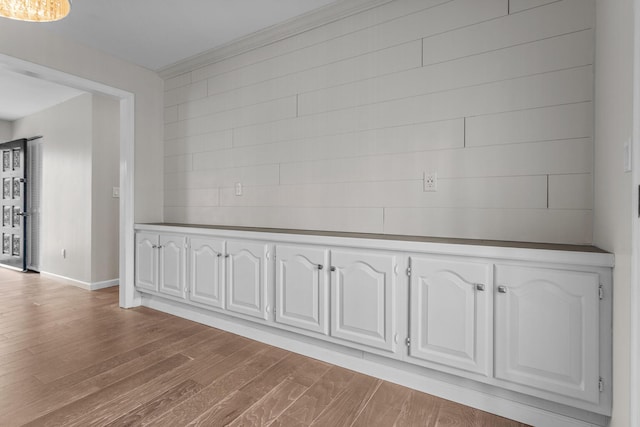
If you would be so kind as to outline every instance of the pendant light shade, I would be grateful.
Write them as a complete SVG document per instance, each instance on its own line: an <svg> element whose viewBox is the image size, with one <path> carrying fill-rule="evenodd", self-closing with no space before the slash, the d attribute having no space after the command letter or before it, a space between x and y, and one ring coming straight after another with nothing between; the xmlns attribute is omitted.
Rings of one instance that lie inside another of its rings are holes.
<svg viewBox="0 0 640 427"><path fill-rule="evenodd" d="M49 22L59 20L67 16L71 8L71 0L0 0L0 16L12 19L33 22Z"/></svg>

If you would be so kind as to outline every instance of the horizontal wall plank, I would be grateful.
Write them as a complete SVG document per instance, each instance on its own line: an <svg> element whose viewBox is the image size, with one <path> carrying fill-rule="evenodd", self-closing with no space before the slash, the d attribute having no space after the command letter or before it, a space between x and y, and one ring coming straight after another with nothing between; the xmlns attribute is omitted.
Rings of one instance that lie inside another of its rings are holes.
<svg viewBox="0 0 640 427"><path fill-rule="evenodd" d="M219 192L217 188L211 189L195 189L165 190L165 206L172 207L202 207L219 206Z"/></svg>
<svg viewBox="0 0 640 427"><path fill-rule="evenodd" d="M299 98L299 115L305 115L402 98L460 88L592 64L593 60L593 34L591 29L579 32L489 52L381 77L302 94Z"/></svg>
<svg viewBox="0 0 640 427"><path fill-rule="evenodd" d="M165 91L164 98L164 103L165 107L176 105L184 102L196 100L207 96L207 81L201 81Z"/></svg>
<svg viewBox="0 0 640 427"><path fill-rule="evenodd" d="M194 158L194 166L196 170L278 163L286 163L310 160L341 158L435 150L441 149L462 148L464 143L464 121L460 119L374 130L278 143L234 148L226 150L201 153Z"/></svg>
<svg viewBox="0 0 640 427"><path fill-rule="evenodd" d="M528 176L526 177L494 177L451 179L439 179L437 192L424 192L422 180L414 181L406 181L293 185L244 187L242 196L235 196L235 188L229 187L220 189L220 206L252 206L261 207L270 206L293 207L452 207L521 208L547 208L547 176Z"/></svg>
<svg viewBox="0 0 640 427"><path fill-rule="evenodd" d="M440 178L454 178L498 176L511 176L579 173L590 173L593 165L593 144L590 138L571 140L491 146L417 153L411 153L360 158L324 160L294 163L281 165L281 184L286 184L409 180L421 179L424 171L436 172Z"/></svg>
<svg viewBox="0 0 640 427"><path fill-rule="evenodd" d="M167 91L191 84L192 82L192 72L188 72L166 79L164 82L164 90Z"/></svg>
<svg viewBox="0 0 640 427"><path fill-rule="evenodd" d="M193 168L193 157L190 153L185 155L180 155L165 157L164 162L164 172L167 173L177 172L184 171L191 171Z"/></svg>
<svg viewBox="0 0 640 427"><path fill-rule="evenodd" d="M170 173L165 173L164 187L166 190L177 189L208 189L220 187L229 187L235 185L238 181L246 185L275 185L279 184L279 165L264 165L244 168L230 168L205 171L198 171Z"/></svg>
<svg viewBox="0 0 640 427"><path fill-rule="evenodd" d="M511 209L464 209L386 208L385 213L385 223L384 232L390 234L400 234L496 240L508 240L549 243L582 244L590 244L592 240L592 212L588 210Z"/></svg>
<svg viewBox="0 0 640 427"><path fill-rule="evenodd" d="M404 0L390 2L360 13L347 16L343 18L309 30L292 37L285 38L275 43L269 44L258 49L253 49L211 64L196 68L192 72L194 81L205 79L255 64L271 58L277 57L333 39L337 38L401 18L410 14L436 7L452 0Z"/></svg>
<svg viewBox="0 0 640 427"><path fill-rule="evenodd" d="M424 11L404 16L400 18L336 38L299 50L272 58L226 73L208 79L209 94L217 93L278 77L288 73L300 71L374 51L416 40L445 31L465 26L507 14L507 0L456 0Z"/></svg>
<svg viewBox="0 0 640 427"><path fill-rule="evenodd" d="M171 107L166 107L164 110L164 124L174 122L178 120L178 110L177 106L169 106Z"/></svg>
<svg viewBox="0 0 640 427"><path fill-rule="evenodd" d="M172 139L220 131L237 127L250 125L255 123L276 122L283 119L295 117L297 113L297 98L293 96L233 110L231 110L169 124L165 126L165 139Z"/></svg>
<svg viewBox="0 0 640 427"><path fill-rule="evenodd" d="M554 209L593 209L593 178L592 174L576 174L572 175L549 175L549 208Z"/></svg>
<svg viewBox="0 0 640 427"><path fill-rule="evenodd" d="M382 232L383 208L324 208L238 207L204 207L185 208L165 207L165 222L170 222L209 225L231 225L278 228L284 228L378 233Z"/></svg>
<svg viewBox="0 0 640 427"><path fill-rule="evenodd" d="M511 14L516 13L544 5L560 1L561 0L509 0L509 10Z"/></svg>
<svg viewBox="0 0 640 427"><path fill-rule="evenodd" d="M457 30L438 34L424 39L424 65L437 63L538 40L587 29L593 28L595 20L595 5L593 0L565 0L526 11L470 26Z"/></svg>
<svg viewBox="0 0 640 427"><path fill-rule="evenodd" d="M421 66L422 56L422 48L421 41L417 40L394 47L347 59L265 81L212 95L202 99L180 105L180 118L190 118L259 103L300 93L360 80Z"/></svg>
<svg viewBox="0 0 640 427"><path fill-rule="evenodd" d="M540 108L466 118L466 146L474 146L552 140L589 137L593 134L593 104L589 102Z"/></svg>
<svg viewBox="0 0 640 427"><path fill-rule="evenodd" d="M225 130L227 131L216 132L199 135L178 139L170 140L165 143L165 156L171 156L185 154L199 153L208 151L219 150L232 147L232 130Z"/></svg>
<svg viewBox="0 0 640 427"><path fill-rule="evenodd" d="M578 68L446 91L348 109L300 117L288 120L234 129L234 146L251 145L371 129L450 119L562 104L590 101L593 95L593 74L591 65Z"/></svg>

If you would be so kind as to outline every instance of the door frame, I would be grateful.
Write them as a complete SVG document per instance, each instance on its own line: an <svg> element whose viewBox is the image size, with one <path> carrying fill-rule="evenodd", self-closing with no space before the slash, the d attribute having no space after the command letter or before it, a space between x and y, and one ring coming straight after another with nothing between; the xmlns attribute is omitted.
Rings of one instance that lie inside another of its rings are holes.
<svg viewBox="0 0 640 427"><path fill-rule="evenodd" d="M119 100L120 106L120 159L119 182L120 188L119 211L120 216L119 227L119 303L121 307L128 308L140 305L141 301L140 295L136 292L133 285L134 281L134 172L135 164L134 159L135 146L135 95L130 92L30 62L0 53L0 64L15 72L78 89L90 93L108 96Z"/></svg>

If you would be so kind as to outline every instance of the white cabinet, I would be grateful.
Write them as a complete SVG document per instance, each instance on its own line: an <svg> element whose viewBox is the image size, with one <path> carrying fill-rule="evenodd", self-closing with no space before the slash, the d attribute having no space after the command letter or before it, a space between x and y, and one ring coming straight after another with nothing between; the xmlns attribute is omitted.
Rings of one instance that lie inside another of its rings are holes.
<svg viewBox="0 0 640 427"><path fill-rule="evenodd" d="M395 297L396 280L394 274L397 256L393 255L359 250L331 250L331 336L383 350L394 352L396 346L393 338L396 318Z"/></svg>
<svg viewBox="0 0 640 427"><path fill-rule="evenodd" d="M526 388L530 394L553 399L554 394L571 397L596 404L599 398L599 275L595 273L502 265L497 265L495 271L496 296L495 301L495 379Z"/></svg>
<svg viewBox="0 0 640 427"><path fill-rule="evenodd" d="M158 242L158 234L147 233L143 232L138 232L135 236L135 286L140 289L158 292L158 270L157 272L158 258L157 250Z"/></svg>
<svg viewBox="0 0 640 427"><path fill-rule="evenodd" d="M317 344L319 358L328 352L355 351L384 370L391 366L441 381L448 381L467 390L485 386L489 392L479 397L494 395L534 407L549 408L570 417L582 410L586 420L594 414L607 417L611 412L611 254L482 246L425 244L420 242L359 239L295 234L282 235L252 231L193 229L182 234L177 227L147 226L138 229L135 238L135 286L142 292L155 295L142 301L163 310L175 303L177 315L184 312L186 303L198 307L193 316L214 320L213 324L223 328L229 319L217 324L219 313L262 323L259 331L278 326L273 345L283 336L285 344L306 335L304 342ZM393 365L384 359L396 359Z"/></svg>
<svg viewBox="0 0 640 427"><path fill-rule="evenodd" d="M136 260L135 283L139 289L148 290L182 298L185 298L185 253L186 237L180 235L143 233L136 233Z"/></svg>
<svg viewBox="0 0 640 427"><path fill-rule="evenodd" d="M411 261L409 322L410 338L409 356L419 360L411 362L431 367L445 366L481 374L485 376L489 375L491 358L490 354L491 308L492 288L489 264L463 261L453 261L436 258L411 256Z"/></svg>
<svg viewBox="0 0 640 427"><path fill-rule="evenodd" d="M268 264L267 266L269 244L239 241L227 241L226 286L226 308L230 311L266 320L268 319L267 302Z"/></svg>
<svg viewBox="0 0 640 427"><path fill-rule="evenodd" d="M225 244L224 240L219 239L194 237L190 239L188 254L188 268L189 294L189 299L195 302L218 308L224 308L225 277L224 273L225 257Z"/></svg>
<svg viewBox="0 0 640 427"><path fill-rule="evenodd" d="M276 253L276 276L275 289L276 307L275 322L327 335L329 322L328 305L328 265L329 251L325 249L298 245L277 245L275 249Z"/></svg>

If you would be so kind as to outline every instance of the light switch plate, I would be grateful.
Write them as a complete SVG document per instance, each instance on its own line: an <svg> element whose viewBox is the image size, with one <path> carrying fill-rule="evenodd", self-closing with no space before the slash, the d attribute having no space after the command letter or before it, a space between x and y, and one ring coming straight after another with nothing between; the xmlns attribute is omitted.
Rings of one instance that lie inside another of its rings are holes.
<svg viewBox="0 0 640 427"><path fill-rule="evenodd" d="M632 168L632 148L631 139L629 139L625 142L624 147L624 172L631 172Z"/></svg>
<svg viewBox="0 0 640 427"><path fill-rule="evenodd" d="M119 198L120 194L120 190L119 187L113 187L112 190L112 197L115 198Z"/></svg>

